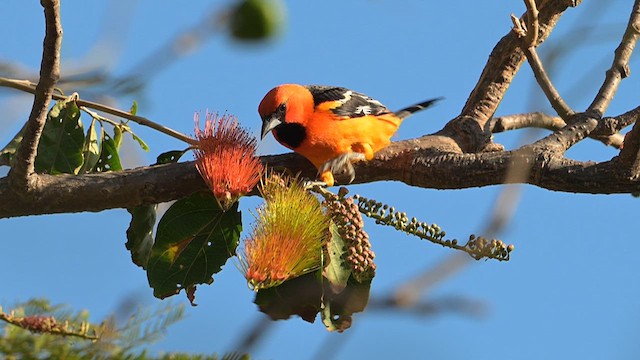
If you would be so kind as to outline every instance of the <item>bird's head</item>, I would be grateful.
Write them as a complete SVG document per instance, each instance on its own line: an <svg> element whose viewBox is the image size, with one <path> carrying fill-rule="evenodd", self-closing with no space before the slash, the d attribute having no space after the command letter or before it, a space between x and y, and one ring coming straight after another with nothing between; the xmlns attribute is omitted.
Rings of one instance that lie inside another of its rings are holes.
<svg viewBox="0 0 640 360"><path fill-rule="evenodd" d="M270 132L275 129L276 130L283 125L299 125L304 126L309 114L313 111L314 103L313 97L310 91L304 86L295 84L284 84L274 88L267 93L259 105L258 111L262 120L262 126L261 137L264 138Z"/></svg>

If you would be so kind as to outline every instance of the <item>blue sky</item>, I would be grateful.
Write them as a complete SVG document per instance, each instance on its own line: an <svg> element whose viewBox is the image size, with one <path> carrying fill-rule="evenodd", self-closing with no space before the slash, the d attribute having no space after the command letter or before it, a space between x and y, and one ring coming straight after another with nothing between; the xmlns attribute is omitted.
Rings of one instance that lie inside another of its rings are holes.
<svg viewBox="0 0 640 360"><path fill-rule="evenodd" d="M629 195L580 195L551 192L531 186L521 186L521 198L513 219L499 238L516 246L510 262L483 261L470 263L453 276L435 285L422 299L426 301L460 297L482 302L488 310L481 318L452 312L423 317L395 312L370 311L356 315L353 328L342 334L328 334L319 321L311 325L297 318L277 323L253 354L257 359L307 359L322 352L326 339L347 336L335 359L371 358L522 359L608 358L635 359L640 355L637 335L640 330L640 283L637 277L638 230L634 227L640 202ZM252 46L235 43L224 34L215 35L197 51L177 61L147 82L143 95L118 97L116 105L127 110L132 100L139 101L139 114L188 134L193 132L193 111L207 109L235 114L255 134L259 132L258 102L275 85L288 82L339 85L362 91L394 110L431 97L444 96L445 101L403 123L395 139L405 139L436 131L460 112L494 45L511 28L510 13L522 14L524 6L521 2L423 1L286 1L288 22L281 37L267 45ZM144 305L156 305L144 273L132 263L124 246L129 217L125 210L112 210L99 213L68 214L0 220L0 273L4 273L0 304L7 305L33 297L47 296L54 302L89 310L97 321L114 311L124 299L134 298ZM128 74L132 67L174 36L198 23L203 14L230 2L193 1L185 3L146 1L113 1L118 11L109 13L106 1L63 0L62 10L63 28L63 75L98 63L119 75ZM551 74L556 87L574 109L585 109L600 85L627 20L633 1L610 0L605 8L593 0L566 12L549 40L539 48L542 55L560 43L567 51ZM242 334L261 316L239 270L230 261L211 286L198 288L196 308L186 308L187 319L170 328L165 338L151 348L156 351L222 352L231 350ZM450 191L412 188L401 183L381 182L350 187L351 192L373 198L439 225L454 237L463 238L484 228L502 186ZM366 224L377 259L378 272L372 286L372 296L385 296L400 284L454 254L450 251L370 223ZM37 1L5 0L0 17L0 27L5 33L0 50L0 59L32 72L39 68L43 29L42 11ZM498 110L497 115L539 111L551 112L525 63ZM6 112L0 120L0 141L5 144L29 113L31 97L11 90L0 90L0 105ZM138 152L130 142L124 146L135 153L125 161L131 167L151 164L158 153L184 147L180 142L136 125L135 130L152 147L149 153ZM637 106L638 80L634 71L638 57L631 64L631 77L623 81L607 115L616 115ZM606 160L615 155L616 151L588 139L567 154L579 160ZM512 148L530 133L497 134L496 141ZM251 198L241 200L245 228L249 228L250 210L259 204L259 199ZM262 154L287 151L270 137L259 147ZM100 52L94 45L111 34L118 48ZM572 47L582 37L587 36L589 45ZM575 30L577 26L596 26L596 31ZM182 295L173 301L187 302Z"/></svg>

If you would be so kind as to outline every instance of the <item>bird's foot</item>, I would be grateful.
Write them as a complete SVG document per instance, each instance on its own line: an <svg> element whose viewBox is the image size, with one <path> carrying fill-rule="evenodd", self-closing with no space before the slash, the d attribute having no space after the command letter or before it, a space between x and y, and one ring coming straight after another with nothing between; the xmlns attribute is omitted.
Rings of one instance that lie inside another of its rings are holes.
<svg viewBox="0 0 640 360"><path fill-rule="evenodd" d="M328 187L328 185L327 183L323 181L311 180L306 180L302 182L302 185L305 190L307 190L312 189L317 186L320 187Z"/></svg>
<svg viewBox="0 0 640 360"><path fill-rule="evenodd" d="M355 179L355 171L353 167L353 162L366 160L365 155L361 153L357 152L348 152L328 161L319 168L319 173L323 179L328 183L324 178L326 173L333 174L346 174L349 178L349 184ZM333 180L333 176L331 176L331 180Z"/></svg>

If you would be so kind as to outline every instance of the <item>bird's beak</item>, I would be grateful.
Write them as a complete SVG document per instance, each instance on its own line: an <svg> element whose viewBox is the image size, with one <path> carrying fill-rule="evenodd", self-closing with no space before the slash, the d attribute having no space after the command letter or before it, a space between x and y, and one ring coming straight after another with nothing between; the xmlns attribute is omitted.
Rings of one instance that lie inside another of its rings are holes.
<svg viewBox="0 0 640 360"><path fill-rule="evenodd" d="M282 122L279 118L275 116L270 116L272 117L265 118L263 119L261 135L261 139L264 139L265 136L276 127L282 123Z"/></svg>

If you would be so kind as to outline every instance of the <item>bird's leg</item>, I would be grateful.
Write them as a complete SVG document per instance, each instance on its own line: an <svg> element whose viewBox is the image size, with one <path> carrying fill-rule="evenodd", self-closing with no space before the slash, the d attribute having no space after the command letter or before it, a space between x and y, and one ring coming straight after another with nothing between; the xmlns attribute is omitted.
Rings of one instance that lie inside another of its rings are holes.
<svg viewBox="0 0 640 360"><path fill-rule="evenodd" d="M344 173L348 175L350 179L349 184L355 179L355 171L351 162L360 161L366 159L366 155L359 152L348 152L326 162L319 169L319 178L329 186L333 186L334 182L333 173L339 174Z"/></svg>

